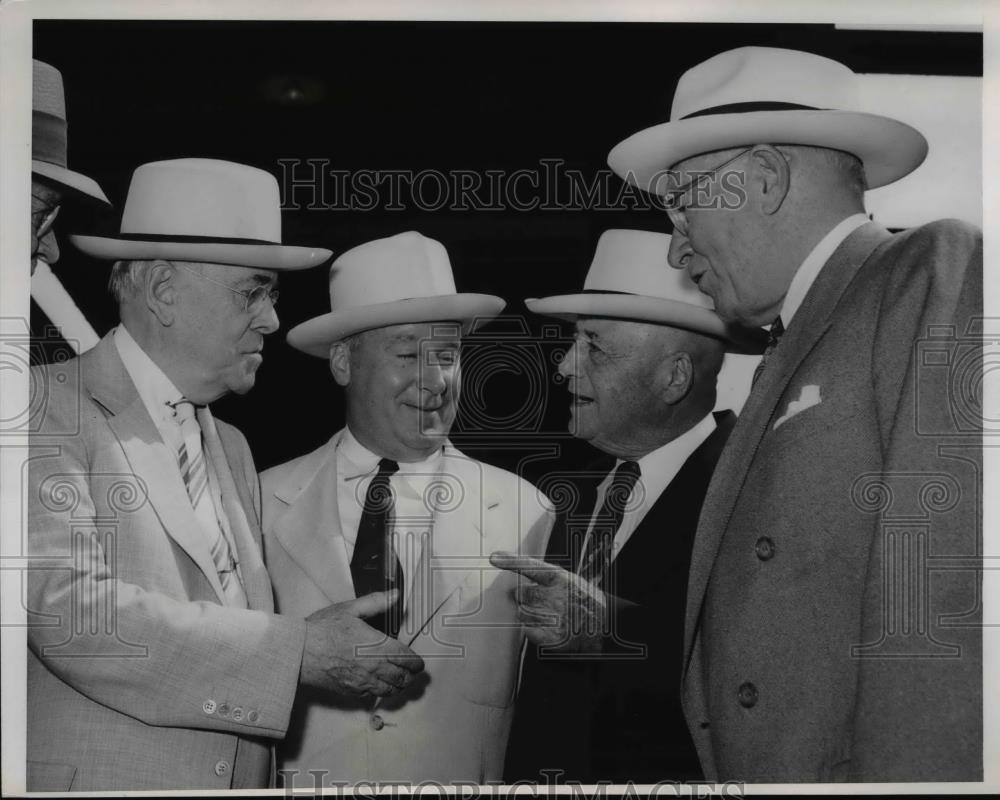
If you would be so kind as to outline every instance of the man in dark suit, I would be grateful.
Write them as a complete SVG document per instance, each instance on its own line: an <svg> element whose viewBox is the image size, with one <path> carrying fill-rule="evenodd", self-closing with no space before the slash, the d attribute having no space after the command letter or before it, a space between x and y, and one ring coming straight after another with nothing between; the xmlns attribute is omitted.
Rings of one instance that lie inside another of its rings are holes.
<svg viewBox="0 0 1000 800"><path fill-rule="evenodd" d="M610 152L611 167L645 189L667 194L674 229L669 263L690 275L725 320L772 328L764 365L715 471L696 536L689 584L685 641L684 708L706 775L710 780L783 781L879 781L982 780L981 488L982 244L979 230L950 219L891 235L864 214L864 190L894 182L920 165L928 148L922 134L901 122L856 110L856 75L843 65L808 53L768 48L744 48L719 54L685 73L678 83L669 122L635 134Z"/></svg>
<svg viewBox="0 0 1000 800"><path fill-rule="evenodd" d="M524 575L519 600L532 648L526 664L507 758L506 779L546 782L545 770L560 771L560 780L627 782L701 778L697 756L684 722L679 696L685 596L690 554L702 500L721 449L736 420L732 411L712 415L716 400L716 381L726 350L753 349L754 339L726 326L686 276L664 269L670 236L645 231L611 230L602 235L582 293L526 301L530 311L576 319L575 343L558 365L572 395L570 431L609 456L602 468L574 476L572 491L562 491L559 475L541 484L562 505L545 561L496 554L493 562Z"/></svg>

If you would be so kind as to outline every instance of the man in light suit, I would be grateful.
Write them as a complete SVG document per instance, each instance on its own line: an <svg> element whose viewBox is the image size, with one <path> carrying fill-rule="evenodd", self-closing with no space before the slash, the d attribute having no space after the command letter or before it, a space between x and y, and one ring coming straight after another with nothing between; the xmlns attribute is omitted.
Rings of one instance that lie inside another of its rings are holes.
<svg viewBox="0 0 1000 800"><path fill-rule="evenodd" d="M243 394L253 387L265 336L275 330L276 272L314 266L330 256L327 250L281 245L277 181L254 167L206 159L181 159L142 165L132 177L119 237L75 237L78 248L115 261L110 287L118 300L122 323L82 357L31 371L41 404L32 420L29 479L28 584L27 788L31 791L267 788L270 782L272 742L284 735L298 683L325 692L390 694L408 683L421 661L396 642L388 643L357 617L380 612L392 597L378 596L324 609L309 619L276 616L260 549L258 484L247 442L237 430L213 418L207 404L229 392ZM370 643L364 659L354 649Z"/></svg>
<svg viewBox="0 0 1000 800"><path fill-rule="evenodd" d="M506 780L546 781L542 770L561 770L563 780L655 783L660 780L700 780L703 774L681 710L679 688L686 588L692 542L703 498L717 460L736 419L731 410L715 414L717 377L726 352L761 352L761 338L724 324L685 274L663 269L671 237L649 231L609 230L600 239L581 293L525 301L532 312L575 320L575 342L557 366L572 397L570 431L610 457L587 473L550 476L558 484L572 479L573 492L551 490L550 495L571 497L559 513L544 563L526 557L493 559L536 580L522 591L527 601L521 613L531 641L507 759ZM596 618L600 627L589 638L583 628Z"/></svg>
<svg viewBox="0 0 1000 800"><path fill-rule="evenodd" d="M300 696L292 716L296 733L281 746L282 773L287 786L312 788L336 781L481 782L500 778L512 712L523 640L511 594L515 577L489 566L488 555L496 548L534 555L543 554L553 517L550 504L534 487L512 474L462 455L447 440L460 397L460 330L500 312L504 301L492 296L456 292L447 253L441 244L412 231L357 246L334 261L330 279L331 312L293 328L287 339L296 348L325 359L346 397L346 426L316 451L262 473L264 552L280 613L302 616L375 587L395 587L402 597L379 626L425 658L426 672L395 698L380 701Z"/></svg>
<svg viewBox="0 0 1000 800"><path fill-rule="evenodd" d="M958 221L941 221L891 235L864 214L863 192L901 178L922 163L927 146L922 134L897 120L857 111L855 74L841 64L803 52L743 47L716 56L684 73L676 89L670 122L639 132L612 149L608 163L642 188L667 194L673 233L670 264L685 269L726 320L771 328L771 340L758 377L712 480L695 540L687 607L683 704L707 777L715 780L782 781L877 781L978 780L982 778L982 656L980 594L981 409L973 392L949 387L977 385L981 361L981 234Z"/></svg>

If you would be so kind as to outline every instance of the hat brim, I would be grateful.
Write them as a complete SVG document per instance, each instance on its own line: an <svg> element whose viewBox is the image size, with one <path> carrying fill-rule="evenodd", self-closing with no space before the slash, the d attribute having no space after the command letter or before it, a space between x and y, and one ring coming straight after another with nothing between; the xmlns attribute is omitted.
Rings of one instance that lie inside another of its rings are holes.
<svg viewBox="0 0 1000 800"><path fill-rule="evenodd" d="M292 347L314 356L327 358L331 344L355 333L391 325L425 322L456 320L462 322L465 329L473 329L499 314L507 304L501 297L471 293L407 299L331 312L303 322L290 330L286 338Z"/></svg>
<svg viewBox="0 0 1000 800"><path fill-rule="evenodd" d="M322 263L334 255L329 249L272 244L263 244L127 240L110 237L71 235L70 239L80 250L99 259L116 260L150 260L159 259L214 263L286 271L310 268Z"/></svg>
<svg viewBox="0 0 1000 800"><path fill-rule="evenodd" d="M86 176L49 162L32 160L32 172L84 196L97 200L106 204L111 205L107 197L96 181Z"/></svg>
<svg viewBox="0 0 1000 800"><path fill-rule="evenodd" d="M863 161L869 190L886 185L908 175L923 162L929 148L925 137L911 126L893 119L869 113L832 110L781 110L709 115L665 123L637 132L614 147L608 155L608 164L617 174L644 191L659 195L667 194L668 186L664 172L682 160L706 152L761 143L797 145L832 148L852 153Z"/></svg>
<svg viewBox="0 0 1000 800"><path fill-rule="evenodd" d="M534 313L574 321L580 317L604 317L666 325L713 336L726 342L728 353L761 354L766 344L766 336L763 331L745 329L728 325L711 310L688 303L662 298L616 293L605 294L590 292L586 294L565 295L525 299L525 306Z"/></svg>

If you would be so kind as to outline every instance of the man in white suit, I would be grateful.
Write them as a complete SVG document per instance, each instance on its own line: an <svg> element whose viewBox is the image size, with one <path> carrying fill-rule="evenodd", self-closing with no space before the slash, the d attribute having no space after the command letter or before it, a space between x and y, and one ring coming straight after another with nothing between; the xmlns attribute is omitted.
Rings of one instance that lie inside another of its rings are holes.
<svg viewBox="0 0 1000 800"><path fill-rule="evenodd" d="M456 293L447 253L441 244L412 231L358 246L334 261L330 282L331 312L295 327L287 338L294 347L329 361L331 373L346 395L346 426L314 452L262 473L265 554L279 612L302 617L332 602L346 601L365 591L394 587L402 600L377 624L423 657L428 670L397 696L375 700L299 696L280 760L286 786L315 787L337 781L482 782L501 778L523 640L512 597L515 575L492 568L487 557L496 549L541 556L554 518L549 503L534 487L512 474L464 456L447 441L460 394L459 346L462 329L500 312L504 304L499 297Z"/></svg>
<svg viewBox="0 0 1000 800"><path fill-rule="evenodd" d="M32 382L43 400L32 422L29 478L28 577L27 790L81 791L266 788L271 780L271 742L284 735L298 683L326 692L388 694L405 685L421 662L397 642L386 642L358 616L380 611L389 598L377 597L321 610L309 619L276 616L260 549L259 497L253 460L240 432L213 417L207 404L227 393L244 394L253 386L266 335L276 330L276 272L312 266L330 257L327 250L281 245L277 181L254 167L206 159L181 159L142 165L133 176L118 237L75 237L76 246L97 257L116 260L110 285L119 302L121 324L81 358L32 370ZM360 660L355 647L375 643Z"/></svg>

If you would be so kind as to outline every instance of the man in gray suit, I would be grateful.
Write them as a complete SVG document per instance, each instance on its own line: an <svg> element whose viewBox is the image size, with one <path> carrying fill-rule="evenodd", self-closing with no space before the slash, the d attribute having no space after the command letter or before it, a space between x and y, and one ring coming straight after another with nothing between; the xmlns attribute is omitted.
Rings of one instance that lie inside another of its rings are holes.
<svg viewBox="0 0 1000 800"><path fill-rule="evenodd" d="M389 695L406 686L423 662L395 640L388 641L359 618L379 613L396 598L389 592L321 608L305 620L274 615L271 589L260 551L260 497L252 457L240 431L214 419L207 405L224 394L249 392L262 358L264 337L276 330L276 272L314 266L329 257L329 250L281 245L277 181L262 170L219 160L180 159L142 165L133 176L118 237L73 237L78 247L96 257L115 260L110 286L119 302L121 324L79 359L35 369L31 378L44 402L32 425L29 483L27 790L69 791L266 788L272 780L271 743L285 734L297 684L345 695Z"/></svg>
<svg viewBox="0 0 1000 800"><path fill-rule="evenodd" d="M771 346L709 487L695 540L687 603L683 703L705 773L710 780L785 781L875 781L980 780L982 776L982 659L980 585L981 408L954 387L967 377L975 387L982 365L974 324L981 313L982 234L959 221L934 222L893 236L865 216L863 191L896 181L920 165L928 149L922 134L902 122L856 110L856 77L846 66L811 54L770 48L743 48L719 54L685 73L678 83L669 122L635 134L611 150L611 167L643 188L666 195L674 229L669 263L686 270L726 320L770 328Z"/></svg>

